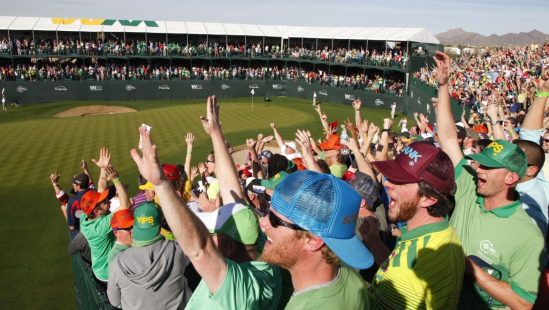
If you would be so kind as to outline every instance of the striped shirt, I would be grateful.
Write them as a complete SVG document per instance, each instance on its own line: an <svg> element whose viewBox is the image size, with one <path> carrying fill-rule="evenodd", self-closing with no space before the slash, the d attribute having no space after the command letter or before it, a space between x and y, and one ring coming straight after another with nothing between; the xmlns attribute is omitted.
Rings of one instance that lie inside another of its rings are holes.
<svg viewBox="0 0 549 310"><path fill-rule="evenodd" d="M464 256L460 241L456 233L449 225L448 221L444 221L419 227L409 232L407 230L407 226L402 227L402 236L398 239L394 250L389 257L378 270L374 278L370 292L374 309L455 309L458 303L461 290L464 272Z"/></svg>

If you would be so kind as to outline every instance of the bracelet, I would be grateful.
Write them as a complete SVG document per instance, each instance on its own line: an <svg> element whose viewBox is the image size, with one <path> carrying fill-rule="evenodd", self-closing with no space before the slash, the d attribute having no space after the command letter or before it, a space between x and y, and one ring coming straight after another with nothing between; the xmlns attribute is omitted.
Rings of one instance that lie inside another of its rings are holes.
<svg viewBox="0 0 549 310"><path fill-rule="evenodd" d="M388 132L390 130L388 129L383 129L382 132Z"/></svg>
<svg viewBox="0 0 549 310"><path fill-rule="evenodd" d="M192 155L192 151L187 151L187 155Z"/></svg>
<svg viewBox="0 0 549 310"><path fill-rule="evenodd" d="M536 91L535 96L536 97L549 97L549 92L540 92Z"/></svg>
<svg viewBox="0 0 549 310"><path fill-rule="evenodd" d="M516 131L512 130L514 131L510 131L509 134L512 135L516 133Z"/></svg>
<svg viewBox="0 0 549 310"><path fill-rule="evenodd" d="M361 110L359 109L355 109L356 112L359 112Z"/></svg>
<svg viewBox="0 0 549 310"><path fill-rule="evenodd" d="M55 187L56 186L60 186L58 185L60 184L56 183L52 185Z"/></svg>
<svg viewBox="0 0 549 310"><path fill-rule="evenodd" d="M121 180L119 179L117 179L112 182L115 184L117 184L121 182Z"/></svg>

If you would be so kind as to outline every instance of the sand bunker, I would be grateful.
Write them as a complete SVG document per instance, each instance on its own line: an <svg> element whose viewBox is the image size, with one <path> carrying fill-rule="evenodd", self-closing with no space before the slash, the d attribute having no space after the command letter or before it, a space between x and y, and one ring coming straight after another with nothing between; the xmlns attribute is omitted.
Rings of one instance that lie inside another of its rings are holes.
<svg viewBox="0 0 549 310"><path fill-rule="evenodd" d="M75 108L53 115L53 117L67 117L86 116L95 115L114 114L121 113L136 112L136 110L127 107L111 106L94 105L90 106L84 106Z"/></svg>

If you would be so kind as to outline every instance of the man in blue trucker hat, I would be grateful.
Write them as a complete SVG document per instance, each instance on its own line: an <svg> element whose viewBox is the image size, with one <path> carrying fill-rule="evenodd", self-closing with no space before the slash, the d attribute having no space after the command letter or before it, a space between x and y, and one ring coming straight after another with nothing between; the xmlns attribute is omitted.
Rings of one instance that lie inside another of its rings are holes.
<svg viewBox="0 0 549 310"><path fill-rule="evenodd" d="M285 309L321 308L326 309L369 309L366 285L355 269L365 269L371 266L374 260L372 255L355 234L355 226L362 197L349 185L340 179L332 175L305 170L292 173L281 182L272 195L271 206L268 216L259 223L267 237L263 252L263 259L268 263L283 267L291 273L294 292Z"/></svg>

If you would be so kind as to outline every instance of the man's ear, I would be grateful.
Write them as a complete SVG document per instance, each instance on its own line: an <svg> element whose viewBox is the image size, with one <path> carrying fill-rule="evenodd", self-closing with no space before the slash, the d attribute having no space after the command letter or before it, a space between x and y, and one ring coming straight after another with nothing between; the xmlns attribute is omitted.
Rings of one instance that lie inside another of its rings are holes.
<svg viewBox="0 0 549 310"><path fill-rule="evenodd" d="M510 172L506 174L505 179L505 184L509 186L510 186L519 181L520 179L519 175L517 173L513 172Z"/></svg>
<svg viewBox="0 0 549 310"><path fill-rule="evenodd" d="M534 177L539 170L539 167L534 166L530 166L527 168L527 172L526 175L530 177Z"/></svg>
<svg viewBox="0 0 549 310"><path fill-rule="evenodd" d="M305 249L308 251L314 252L320 250L324 244L324 241L319 237L311 233L309 233L309 237L306 237L305 239L306 246L305 244Z"/></svg>
<svg viewBox="0 0 549 310"><path fill-rule="evenodd" d="M419 204L421 208L426 208L431 206L438 202L438 198L423 196L420 198Z"/></svg>

